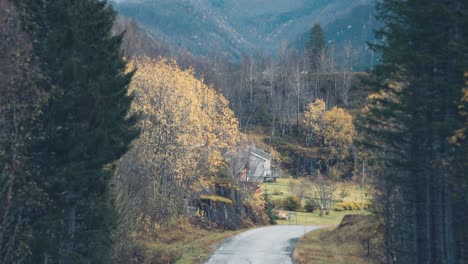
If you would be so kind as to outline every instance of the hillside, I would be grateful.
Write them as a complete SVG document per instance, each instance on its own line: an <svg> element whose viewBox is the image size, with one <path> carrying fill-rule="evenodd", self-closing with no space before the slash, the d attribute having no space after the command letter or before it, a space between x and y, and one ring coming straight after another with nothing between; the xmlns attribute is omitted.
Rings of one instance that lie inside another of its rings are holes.
<svg viewBox="0 0 468 264"><path fill-rule="evenodd" d="M373 216L352 214L345 216L340 224L335 228L330 227L312 232L306 235L300 239L293 255L295 263L302 264L311 263L326 264L324 263L348 264L383 263L382 254L382 239L379 233L383 226Z"/></svg>
<svg viewBox="0 0 468 264"><path fill-rule="evenodd" d="M355 46L364 47L366 42L372 38L370 27L374 24L372 12L373 0L318 0L314 1L302 0L285 1L281 0L226 0L222 1L212 0L121 0L114 3L116 8L122 15L135 18L149 34L156 38L166 41L176 46L184 47L194 54L199 55L208 55L214 50L223 52L237 59L242 53L250 54L271 53L275 50L284 42L300 47L296 44L315 22L320 22L324 27L330 42L336 42L340 47L350 34L358 36ZM362 17L361 9L365 9L368 14Z"/></svg>

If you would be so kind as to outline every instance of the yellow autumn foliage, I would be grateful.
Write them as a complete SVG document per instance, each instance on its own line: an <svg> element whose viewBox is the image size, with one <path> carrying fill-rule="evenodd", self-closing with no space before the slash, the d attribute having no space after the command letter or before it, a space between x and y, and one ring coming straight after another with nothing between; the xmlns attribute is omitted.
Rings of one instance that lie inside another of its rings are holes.
<svg viewBox="0 0 468 264"><path fill-rule="evenodd" d="M135 71L129 90L134 96L131 108L132 112L139 113L141 134L133 143L131 150L119 161L118 178L122 186L124 197L134 203L140 203L132 208L146 208L144 213L153 212L152 219L178 215L178 211L185 209L186 201L198 195L198 191L208 188L223 162L225 154L237 147L241 135L238 129L238 122L224 97L195 77L193 71L180 69L174 61L142 57L132 60L127 71Z"/></svg>
<svg viewBox="0 0 468 264"><path fill-rule="evenodd" d="M326 107L325 102L321 99L317 99L317 100L310 104L306 106L306 109L304 113L305 119L305 123L306 127L310 128L312 131L316 136L324 134L323 133L323 117L326 111Z"/></svg>
<svg viewBox="0 0 468 264"><path fill-rule="evenodd" d="M202 160L205 166L202 174L207 175L216 172L223 159L222 155L236 146L240 138L240 134L238 130L238 122L224 97L195 77L192 70L182 70L172 61L161 59L140 58L130 62L130 68L137 68L130 87L130 92L135 92L135 99L132 107L133 111L142 113L141 128L142 135L139 140L143 142L149 147L147 151L152 153L174 155L173 161L178 171L178 178L183 178L186 170L193 172ZM183 158L176 158L177 153L184 153Z"/></svg>
<svg viewBox="0 0 468 264"><path fill-rule="evenodd" d="M304 114L306 119L304 120L306 128L311 129L312 132L317 141L325 147L327 151L326 152L327 160L343 160L348 156L355 137L355 129L352 116L348 112L341 108L337 107L327 110L324 100L318 99L314 102L309 104L306 109Z"/></svg>
<svg viewBox="0 0 468 264"><path fill-rule="evenodd" d="M323 117L324 127L322 133L324 140L324 144L328 147L329 151L329 155L333 157L338 157L338 159L344 159L349 155L349 151L353 143L353 140L355 136L355 129L352 116L342 108L334 107L325 113Z"/></svg>

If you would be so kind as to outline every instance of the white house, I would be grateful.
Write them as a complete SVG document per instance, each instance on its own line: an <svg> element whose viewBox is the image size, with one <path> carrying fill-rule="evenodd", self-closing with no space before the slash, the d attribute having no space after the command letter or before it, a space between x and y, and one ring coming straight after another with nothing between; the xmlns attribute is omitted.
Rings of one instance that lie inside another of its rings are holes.
<svg viewBox="0 0 468 264"><path fill-rule="evenodd" d="M272 168L272 158L271 154L269 154L255 147L255 145L251 145L249 152L249 158L247 167L247 171L246 178L247 176L247 181L252 182L261 182L270 179L275 179L274 171Z"/></svg>

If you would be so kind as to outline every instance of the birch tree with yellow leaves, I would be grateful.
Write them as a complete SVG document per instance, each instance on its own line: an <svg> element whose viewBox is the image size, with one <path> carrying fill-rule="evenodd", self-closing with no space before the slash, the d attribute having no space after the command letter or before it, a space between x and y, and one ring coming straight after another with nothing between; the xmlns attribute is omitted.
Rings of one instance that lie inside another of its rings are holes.
<svg viewBox="0 0 468 264"><path fill-rule="evenodd" d="M304 121L307 133L306 138L306 143L310 146L314 142L319 144L323 144L323 128L324 124L323 121L323 117L326 111L326 107L325 103L322 99L318 99L306 106L304 113L305 120Z"/></svg>
<svg viewBox="0 0 468 264"><path fill-rule="evenodd" d="M355 137L355 129L352 116L344 109L337 107L327 110L324 101L319 99L308 105L304 114L305 116L305 125L310 134L312 135L307 138L313 138L315 143L323 148L323 152L322 154L328 174L333 178L339 178L342 173L341 165L351 154L351 150L353 145L353 141Z"/></svg>
<svg viewBox="0 0 468 264"><path fill-rule="evenodd" d="M134 142L132 149L119 161L116 186L121 209L131 222L143 217L157 223L170 222L183 214L187 204L203 190L209 188L220 167L224 162L226 154L237 146L241 136L238 130L238 122L224 97L195 77L192 70L181 70L173 61L161 59L137 58L130 63L130 70L136 70L130 89L135 97L132 106L132 111L141 115L140 127L142 136Z"/></svg>

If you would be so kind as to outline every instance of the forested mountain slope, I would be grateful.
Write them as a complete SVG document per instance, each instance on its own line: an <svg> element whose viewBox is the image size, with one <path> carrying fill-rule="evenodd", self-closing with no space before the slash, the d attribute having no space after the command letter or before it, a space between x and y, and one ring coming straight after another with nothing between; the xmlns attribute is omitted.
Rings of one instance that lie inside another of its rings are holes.
<svg viewBox="0 0 468 264"><path fill-rule="evenodd" d="M114 3L116 8L123 16L134 17L153 37L163 40L180 47L185 47L192 53L198 55L205 55L215 52L223 52L237 58L243 53L252 54L270 54L284 43L294 46L301 46L296 45L315 22L320 22L327 32L327 37L330 42L336 42L339 47L348 39L348 35L352 34L357 41L353 43L356 48L364 48L367 41L372 39L371 25L375 23L373 17L373 0L292 0L288 1L278 0L142 0L120 0ZM364 17L361 12L369 12Z"/></svg>

